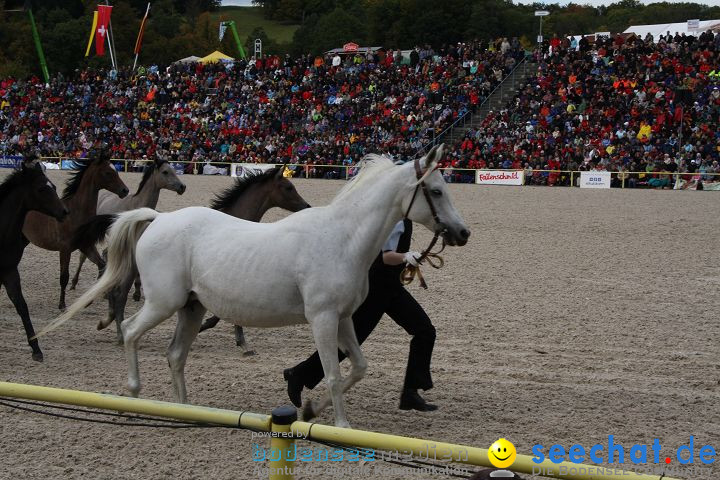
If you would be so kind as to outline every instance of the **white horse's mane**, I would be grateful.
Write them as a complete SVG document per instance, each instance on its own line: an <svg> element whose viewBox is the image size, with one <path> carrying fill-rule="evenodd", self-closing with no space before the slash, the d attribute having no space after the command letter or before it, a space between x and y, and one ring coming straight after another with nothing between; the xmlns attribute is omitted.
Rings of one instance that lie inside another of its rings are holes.
<svg viewBox="0 0 720 480"><path fill-rule="evenodd" d="M374 179L380 174L394 167L394 161L387 156L375 154L367 154L358 162L359 172L351 179L347 183L337 194L332 203L344 197L351 191L355 189L360 185L363 185Z"/></svg>

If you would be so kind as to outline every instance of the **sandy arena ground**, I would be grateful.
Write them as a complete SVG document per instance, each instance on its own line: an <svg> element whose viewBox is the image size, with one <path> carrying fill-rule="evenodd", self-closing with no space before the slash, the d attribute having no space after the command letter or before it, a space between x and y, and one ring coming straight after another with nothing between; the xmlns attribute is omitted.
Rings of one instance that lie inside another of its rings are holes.
<svg viewBox="0 0 720 480"><path fill-rule="evenodd" d="M410 337L386 317L364 347L369 363L368 376L346 396L349 418L353 427L485 447L501 436L513 441L519 453L529 454L533 444L560 444L606 445L609 434L626 447L660 438L663 458L695 435L695 451L707 443L720 450L720 334L718 328L720 276L718 267L719 195L709 192L451 186L455 202L474 234L466 247L445 250L446 268L424 271L431 288L425 292L415 285L410 289L432 318L438 330L433 363L435 386L426 396L441 407L434 413L403 412L397 408ZM71 478L243 479L260 478L253 467L250 432L220 429L178 430L114 427L46 417L0 407L0 478L20 479ZM247 329L248 340L260 354L250 359L241 357L228 323L199 336L193 347L186 370L190 400L196 404L269 413L272 408L288 403L281 373L314 350L308 326L269 330ZM98 301L77 318L41 340L45 363L32 362L22 326L4 291L0 296L0 380L120 394L125 394L126 363L122 348L116 345L114 327L98 333L94 327L106 308ZM22 286L37 330L56 316L59 291L59 254L29 246L21 264ZM171 319L144 337L140 353L142 397L171 401L170 375L164 355L176 323ZM184 176L188 189L184 196L164 191L158 204L161 211L208 203L213 194L231 183L229 178ZM328 203L343 181L297 180L298 191L314 206ZM697 479L718 479L718 466L675 476ZM86 265L79 288L82 292L94 281L96 270ZM414 243L416 250L425 246L430 234L417 228ZM349 478L409 478L377 472ZM139 174L122 176L132 191L139 181ZM66 174L52 171L50 175L60 189ZM273 209L265 219L272 222L285 214ZM319 420L324 423L333 422L330 409ZM140 307L130 299L128 314ZM70 303L79 293L69 292ZM311 478L332 478L329 473Z"/></svg>

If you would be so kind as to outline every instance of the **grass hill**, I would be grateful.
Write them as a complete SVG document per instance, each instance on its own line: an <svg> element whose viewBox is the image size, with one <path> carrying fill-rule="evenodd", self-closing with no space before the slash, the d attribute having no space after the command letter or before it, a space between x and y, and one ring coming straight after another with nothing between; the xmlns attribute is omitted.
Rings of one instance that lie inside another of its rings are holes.
<svg viewBox="0 0 720 480"><path fill-rule="evenodd" d="M299 25L289 25L265 18L260 7L222 7L212 16L218 21L223 20L227 21L234 20L236 24L239 36L243 43L255 28L259 27L263 28L268 37L278 43L290 43L296 30L299 28Z"/></svg>

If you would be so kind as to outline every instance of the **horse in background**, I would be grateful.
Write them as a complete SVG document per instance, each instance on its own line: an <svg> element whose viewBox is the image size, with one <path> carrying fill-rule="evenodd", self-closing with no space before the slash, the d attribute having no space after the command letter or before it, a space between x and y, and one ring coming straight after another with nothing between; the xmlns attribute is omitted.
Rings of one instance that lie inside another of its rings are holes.
<svg viewBox="0 0 720 480"><path fill-rule="evenodd" d="M265 213L274 206L293 212L311 207L299 194L290 180L283 176L284 165L258 173L248 173L245 177L235 179L233 185L216 195L211 204L211 208L235 217L258 223ZM77 229L75 242L86 247L92 246L102 240L115 219L117 215L99 215ZM116 322L118 343L122 345L123 339L121 328L129 291L136 276L131 279L127 279L110 293L108 298L109 304L108 323ZM244 349L244 355L254 355L247 345L241 326L235 328L236 343ZM213 316L206 321L214 327L219 321L219 317Z"/></svg>
<svg viewBox="0 0 720 480"><path fill-rule="evenodd" d="M176 402L187 403L184 369L190 348L199 331L206 310L238 325L268 328L309 323L321 360L329 392L321 400L306 402L302 416L309 420L333 402L336 426L349 427L343 400L344 393L364 376L367 366L355 334L351 317L368 293L368 270L395 224L403 217L424 225L451 245L466 245L470 233L451 201L448 188L436 167L444 152L443 145L433 147L425 157L398 167L387 157L368 154L358 175L344 187L328 206L306 209L273 223L256 223L240 220L208 208L191 207L168 213L159 213L148 208L121 213L110 229L107 267L101 278L62 315L45 328L41 334L54 330L98 298L132 275L137 265L144 288L145 302L140 311L121 324L129 369L128 388L132 396L139 396L140 386L137 350L140 337L178 312L176 330L167 355ZM349 377L342 378L337 353L339 347L352 362ZM102 320L97 328L105 328L110 323Z"/></svg>
<svg viewBox="0 0 720 480"><path fill-rule="evenodd" d="M22 293L20 277L18 267L27 244L23 236L22 229L28 212L36 211L49 216L60 223L68 216L68 210L59 198L54 185L45 175L41 165L31 158L0 184L0 284L5 286L8 295L22 321L29 344L32 350L32 360L43 362L43 354L36 339L27 304Z"/></svg>
<svg viewBox="0 0 720 480"><path fill-rule="evenodd" d="M98 157L79 163L79 167L66 184L62 199L70 212L64 222L59 223L57 219L37 211L32 211L27 214L22 231L28 241L41 248L59 252L60 260L60 284L61 288L59 309L66 309L65 296L69 275L69 265L72 252L78 248L72 241L76 228L96 214L99 190L106 189L124 199L130 191L120 178L111 161L108 150L102 150ZM104 267L104 262L95 248L92 246L81 251L100 268Z"/></svg>
<svg viewBox="0 0 720 480"><path fill-rule="evenodd" d="M159 200L160 190L167 189L175 192L182 196L186 189L186 185L179 179L173 167L165 159L157 158L145 166L141 181L135 194L126 196L122 198L108 191L99 191L96 214L113 214L144 207L155 209ZM81 252L78 266L71 282L70 290L74 290L78 282L80 273L84 262L87 258L85 254Z"/></svg>

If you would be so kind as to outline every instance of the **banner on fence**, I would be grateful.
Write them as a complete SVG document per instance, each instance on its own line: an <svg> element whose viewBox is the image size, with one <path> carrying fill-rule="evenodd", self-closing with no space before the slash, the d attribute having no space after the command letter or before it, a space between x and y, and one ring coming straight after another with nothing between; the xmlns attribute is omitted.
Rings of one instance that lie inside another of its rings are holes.
<svg viewBox="0 0 720 480"><path fill-rule="evenodd" d="M176 174L179 175L183 175L185 172L185 164L177 162L170 162L170 164L173 168L174 169Z"/></svg>
<svg viewBox="0 0 720 480"><path fill-rule="evenodd" d="M273 168L277 165L273 164L267 164L245 163L234 163L230 165L230 173L232 177L236 177L243 178L252 173L260 173Z"/></svg>
<svg viewBox="0 0 720 480"><path fill-rule="evenodd" d="M476 170L476 183L486 185L524 185L524 171L520 170L512 171L490 170Z"/></svg>
<svg viewBox="0 0 720 480"><path fill-rule="evenodd" d="M0 158L0 168L17 168L21 164L23 157L15 155L2 155Z"/></svg>
<svg viewBox="0 0 720 480"><path fill-rule="evenodd" d="M603 171L582 171L580 177L580 188L610 188L611 182L611 172Z"/></svg>
<svg viewBox="0 0 720 480"><path fill-rule="evenodd" d="M67 160L61 160L61 169L64 170L76 170L79 168L79 164L74 160L70 159L65 159Z"/></svg>

